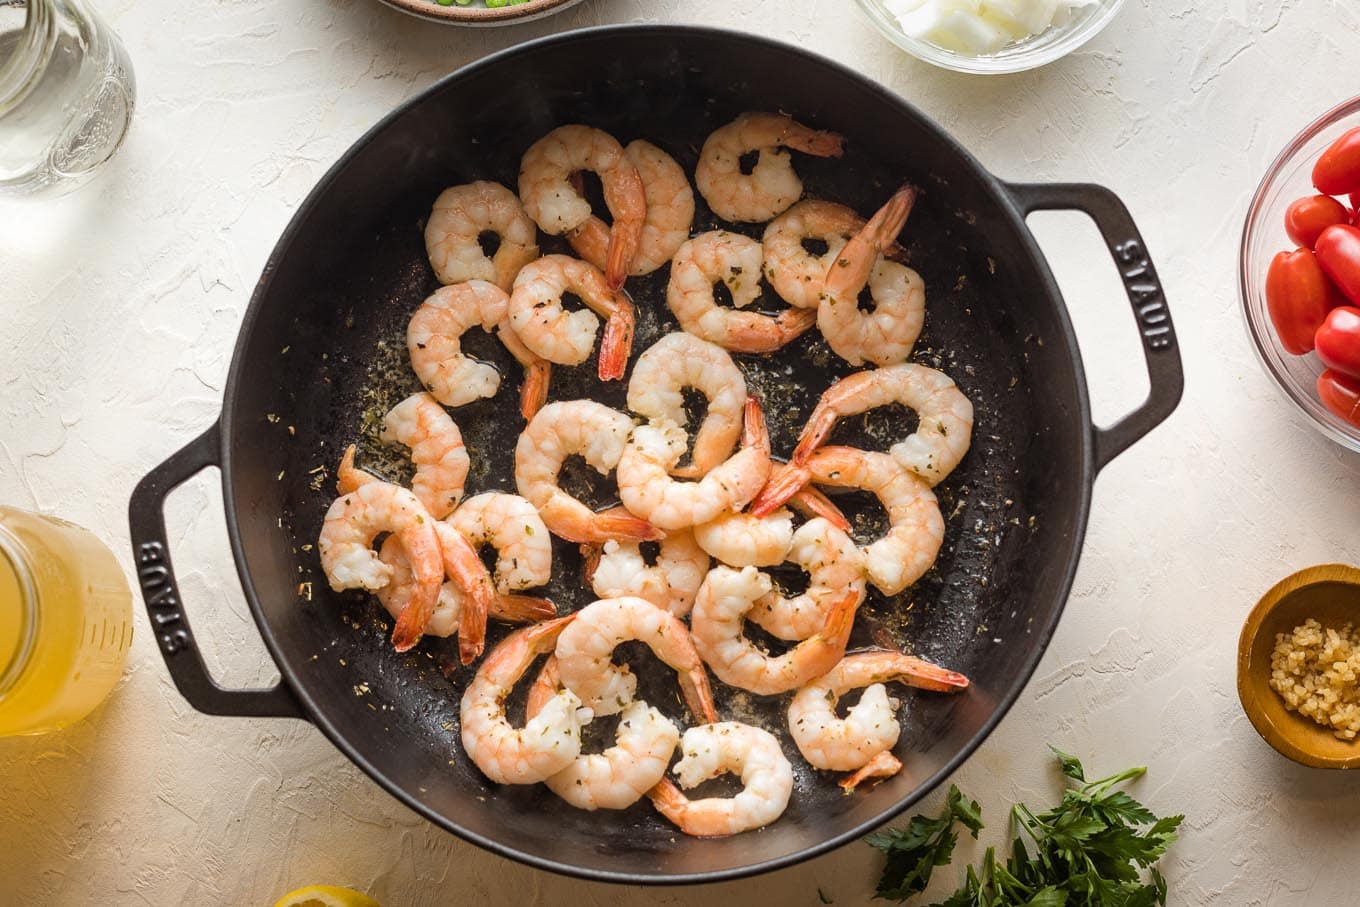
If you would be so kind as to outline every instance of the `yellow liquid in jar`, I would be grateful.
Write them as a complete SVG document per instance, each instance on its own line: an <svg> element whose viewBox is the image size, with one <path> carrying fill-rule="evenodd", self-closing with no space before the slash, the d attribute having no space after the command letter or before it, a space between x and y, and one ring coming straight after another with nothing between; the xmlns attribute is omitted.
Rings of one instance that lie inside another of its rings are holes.
<svg viewBox="0 0 1360 907"><path fill-rule="evenodd" d="M111 552L92 534L67 522L0 506L0 543L8 542L9 557L0 551L0 736L37 733L58 729L81 719L103 701L121 676L132 638L131 595L124 573Z"/></svg>

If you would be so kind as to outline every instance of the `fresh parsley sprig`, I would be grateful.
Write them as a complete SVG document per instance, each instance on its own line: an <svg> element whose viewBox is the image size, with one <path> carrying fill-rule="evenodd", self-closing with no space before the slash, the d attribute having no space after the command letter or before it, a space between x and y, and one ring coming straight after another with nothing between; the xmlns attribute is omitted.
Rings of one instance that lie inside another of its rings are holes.
<svg viewBox="0 0 1360 907"><path fill-rule="evenodd" d="M963 883L951 896L931 907L1152 907L1166 904L1167 884L1154 865L1176 839L1183 816L1159 818L1118 786L1146 774L1141 766L1088 783L1081 761L1052 747L1064 775L1078 783L1067 787L1058 806L1037 814L1022 802L1011 809L1012 854L1001 864L993 847L987 850L979 867L967 867ZM951 786L945 810L937 820L917 815L905 829L891 829L868 837L867 842L886 853L886 864L875 896L901 902L925 890L935 867L949 864L957 841L956 820L976 836L982 826L979 806Z"/></svg>

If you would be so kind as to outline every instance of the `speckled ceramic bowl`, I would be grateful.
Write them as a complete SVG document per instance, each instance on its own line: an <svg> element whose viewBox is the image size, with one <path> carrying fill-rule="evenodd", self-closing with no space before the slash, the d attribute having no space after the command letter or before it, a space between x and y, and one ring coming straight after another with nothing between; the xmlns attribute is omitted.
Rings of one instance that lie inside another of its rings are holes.
<svg viewBox="0 0 1360 907"><path fill-rule="evenodd" d="M488 27L513 24L549 16L578 4L582 0L531 0L527 2L498 8L490 8L480 5L481 0L475 0L471 6L443 5L433 0L381 0L386 4L409 14L432 21L445 24Z"/></svg>
<svg viewBox="0 0 1360 907"><path fill-rule="evenodd" d="M1327 628L1360 622L1360 567L1334 564L1306 568L1278 582L1258 603L1247 618L1239 639L1237 685L1242 706L1256 730L1274 749L1295 762L1312 767L1338 769L1360 768L1360 741L1341 741L1328 729L1295 712L1287 710L1283 699L1270 687L1271 656L1278 633L1288 633L1311 617Z"/></svg>

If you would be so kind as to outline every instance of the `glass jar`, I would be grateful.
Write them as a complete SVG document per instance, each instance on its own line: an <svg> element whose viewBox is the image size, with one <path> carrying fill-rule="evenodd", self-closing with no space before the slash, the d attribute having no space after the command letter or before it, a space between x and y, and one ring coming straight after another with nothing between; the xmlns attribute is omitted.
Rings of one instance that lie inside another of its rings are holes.
<svg viewBox="0 0 1360 907"><path fill-rule="evenodd" d="M63 520L0 506L0 736L31 734L58 729L83 718L105 699L121 676L132 639L131 594L124 573L111 551L88 531Z"/></svg>
<svg viewBox="0 0 1360 907"><path fill-rule="evenodd" d="M87 0L0 0L0 194L63 193L81 184L119 148L129 125L135 102L135 83L126 51L112 30L100 19Z"/></svg>

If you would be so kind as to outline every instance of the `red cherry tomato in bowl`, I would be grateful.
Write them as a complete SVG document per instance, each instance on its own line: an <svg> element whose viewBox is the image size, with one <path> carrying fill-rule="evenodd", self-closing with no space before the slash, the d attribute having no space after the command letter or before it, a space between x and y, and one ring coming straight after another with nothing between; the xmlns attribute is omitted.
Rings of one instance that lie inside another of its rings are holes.
<svg viewBox="0 0 1360 907"><path fill-rule="evenodd" d="M1360 429L1360 380L1330 369L1323 372L1317 379L1317 391L1323 403L1335 414Z"/></svg>
<svg viewBox="0 0 1360 907"><path fill-rule="evenodd" d="M1344 195L1354 192L1360 192L1360 126L1346 132L1323 153L1315 164L1312 175L1313 183L1319 192L1328 195Z"/></svg>
<svg viewBox="0 0 1360 907"><path fill-rule="evenodd" d="M1315 252L1318 263L1332 282L1351 303L1360 305L1360 228L1344 225L1333 225L1323 230L1316 243Z"/></svg>
<svg viewBox="0 0 1360 907"><path fill-rule="evenodd" d="M1360 380L1360 308L1341 306L1330 311L1315 335L1315 346L1319 359L1329 368Z"/></svg>
<svg viewBox="0 0 1360 907"><path fill-rule="evenodd" d="M1265 296L1270 317L1282 346L1291 354L1300 355L1313 350L1316 334L1331 309L1346 303L1322 270L1313 252L1306 249L1280 252L1272 261L1266 277Z"/></svg>
<svg viewBox="0 0 1360 907"><path fill-rule="evenodd" d="M1285 228L1290 238L1299 246L1312 249L1322 231L1335 224L1351 224L1351 213L1342 203L1328 195L1317 195L1298 199L1290 205L1285 214Z"/></svg>

